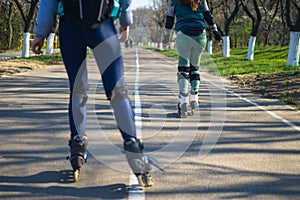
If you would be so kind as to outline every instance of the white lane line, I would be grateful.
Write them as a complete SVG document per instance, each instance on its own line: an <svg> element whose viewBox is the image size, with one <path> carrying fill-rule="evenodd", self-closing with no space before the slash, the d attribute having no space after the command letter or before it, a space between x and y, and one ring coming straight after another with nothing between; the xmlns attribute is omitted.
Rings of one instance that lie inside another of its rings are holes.
<svg viewBox="0 0 300 200"><path fill-rule="evenodd" d="M292 128L300 132L300 127L295 124L294 123L287 120L273 112L260 105L257 103L253 102L250 100L238 94L233 91L220 86L210 81L208 81L209 83L214 85L226 91L226 92L231 94L235 96L239 99L244 101L252 105L257 107L265 112L274 118L275 118L281 121ZM168 61L167 57L161 56L163 60L165 60L169 62L169 63L176 64L176 62ZM151 52L151 53L155 54L152 52Z"/></svg>
<svg viewBox="0 0 300 200"><path fill-rule="evenodd" d="M135 118L136 130L136 134L137 138L141 138L142 136L142 122L141 117L142 115L141 102L139 94L139 73L140 68L139 61L138 53L138 49L136 49L136 70L135 89L134 97L135 101L134 108ZM145 198L145 193L142 187L139 186L136 176L131 172L130 176L129 185L130 183L128 195L128 200L144 200Z"/></svg>
<svg viewBox="0 0 300 200"><path fill-rule="evenodd" d="M265 112L274 118L275 118L281 121L292 128L300 132L300 127L295 124L294 123L287 120L273 112L269 110L257 103L253 102L250 100L238 94L231 90L220 86L216 84L211 81L206 81L209 82L211 84L215 85L215 86L220 88L241 100L246 102L252 105L257 107ZM204 79L205 81L205 78Z"/></svg>
<svg viewBox="0 0 300 200"><path fill-rule="evenodd" d="M280 120L287 125L300 132L300 127L293 123L287 120L273 112L265 108L257 103L253 102L250 100L244 97L243 97L240 95L231 90L226 89L224 88L226 91L227 92L235 96L239 99L244 101L252 105L257 107L270 115L275 118Z"/></svg>

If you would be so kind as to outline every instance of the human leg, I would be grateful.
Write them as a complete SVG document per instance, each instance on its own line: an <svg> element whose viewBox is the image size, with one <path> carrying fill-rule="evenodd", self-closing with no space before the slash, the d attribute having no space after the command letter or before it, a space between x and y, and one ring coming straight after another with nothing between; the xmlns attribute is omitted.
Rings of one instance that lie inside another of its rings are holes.
<svg viewBox="0 0 300 200"><path fill-rule="evenodd" d="M112 21L106 20L101 25L89 38L92 40L90 44L95 58L100 70L105 91L107 97L110 101L113 109L117 125L122 135L124 142L124 152L132 170L137 177L141 186L145 187L152 186L153 181L149 173L151 169L151 167L147 157L143 153L143 146L140 140L136 136L136 129L134 115L130 99L128 97L127 90L125 86L124 71L123 61L119 39L114 25Z"/></svg>
<svg viewBox="0 0 300 200"><path fill-rule="evenodd" d="M200 78L199 67L196 67L192 65L190 67L190 81L191 89L189 95L189 101L191 108L191 114L193 115L195 111L195 110L198 106L198 94L200 83Z"/></svg>
<svg viewBox="0 0 300 200"><path fill-rule="evenodd" d="M121 48L116 29L112 21L109 19L104 21L98 29L92 32L89 37L90 41L89 44L93 51L94 56L99 67L105 92L107 97L110 101L113 109L117 125L121 133L124 140L132 138L136 138L136 130L135 126L134 113L132 107L131 102L128 97L127 92L125 85L124 73L123 60L121 53Z"/></svg>
<svg viewBox="0 0 300 200"><path fill-rule="evenodd" d="M188 90L189 84L190 59L191 47L188 43L189 43L190 38L186 35L179 33L177 36L176 40L176 44L178 52L178 66L177 79L179 91L179 95L178 112L179 116L183 118L187 117L187 110L189 102Z"/></svg>
<svg viewBox="0 0 300 200"><path fill-rule="evenodd" d="M69 81L70 92L69 103L69 122L71 134L70 141L69 139L70 153L69 158L74 171L75 172L81 168L83 164L86 159L86 154L87 138L85 134L86 114L87 88L88 90L87 75L85 58L86 56L86 45L82 41L81 36L81 32L75 27L63 18L61 18L60 23L59 35L60 37L60 46L63 59L64 63L67 73Z"/></svg>
<svg viewBox="0 0 300 200"><path fill-rule="evenodd" d="M194 41L192 45L193 46L192 48L190 60L190 70L189 74L190 78L190 83L191 89L189 95L189 99L191 107L191 112L193 115L197 106L198 108L198 93L200 85L200 74L199 69L200 63L200 59L206 44L206 37L205 33L202 33L201 35L195 36L192 37Z"/></svg>

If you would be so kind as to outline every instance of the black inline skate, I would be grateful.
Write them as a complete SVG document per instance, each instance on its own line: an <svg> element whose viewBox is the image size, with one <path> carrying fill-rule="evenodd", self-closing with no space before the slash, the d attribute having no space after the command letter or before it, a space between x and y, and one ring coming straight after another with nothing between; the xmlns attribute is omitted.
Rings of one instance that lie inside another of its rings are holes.
<svg viewBox="0 0 300 200"><path fill-rule="evenodd" d="M143 151L144 147L142 143L139 139L135 139L133 138L124 141L124 152L126 156L128 162L133 172L136 176L140 186L143 187L150 187L154 184L153 179L150 174L151 168L150 162L147 156L143 154Z"/></svg>
<svg viewBox="0 0 300 200"><path fill-rule="evenodd" d="M70 150L70 154L68 155L67 159L69 159L72 167L73 169L73 174L74 182L77 182L79 178L79 174L80 170L85 162L87 162L87 153L86 149L87 143L87 137L85 136L81 136L77 135L69 141Z"/></svg>

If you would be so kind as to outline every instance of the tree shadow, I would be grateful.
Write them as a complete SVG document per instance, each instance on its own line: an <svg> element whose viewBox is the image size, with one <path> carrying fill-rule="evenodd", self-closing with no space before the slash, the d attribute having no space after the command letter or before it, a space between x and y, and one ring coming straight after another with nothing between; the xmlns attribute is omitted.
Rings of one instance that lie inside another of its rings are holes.
<svg viewBox="0 0 300 200"><path fill-rule="evenodd" d="M85 198L114 199L122 199L126 197L127 193L127 188L125 184L115 184L99 186L91 187L79 187L73 182L71 170L64 170L60 171L46 171L38 173L33 175L27 176L0 176L0 198L11 198L13 197L22 199L26 198L30 199L30 197L38 197L42 198L51 196L51 198L64 199L75 197ZM60 183L54 186L44 187L47 183L47 185L52 183Z"/></svg>

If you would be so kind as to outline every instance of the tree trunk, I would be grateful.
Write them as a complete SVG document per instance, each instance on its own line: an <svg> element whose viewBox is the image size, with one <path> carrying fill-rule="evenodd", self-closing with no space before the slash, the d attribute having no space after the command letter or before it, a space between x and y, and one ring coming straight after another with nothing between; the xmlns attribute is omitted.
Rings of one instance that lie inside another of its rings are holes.
<svg viewBox="0 0 300 200"><path fill-rule="evenodd" d="M252 0L253 2L254 9L256 14L256 18L254 17L248 8L247 5L244 4L242 0L241 2L243 7L243 9L250 18L252 22L252 28L250 38L248 44L248 50L247 59L249 60L253 60L254 58L254 51L256 38L259 28L261 20L261 15L258 4L256 0Z"/></svg>
<svg viewBox="0 0 300 200"><path fill-rule="evenodd" d="M29 54L30 38L30 33L26 32L28 33L24 32L26 33L23 33L23 43L22 47L23 45L22 53L22 57L27 58L31 55Z"/></svg>
<svg viewBox="0 0 300 200"><path fill-rule="evenodd" d="M24 26L23 41L22 57L29 57L30 36L29 30L30 32L31 23L35 14L39 0L33 0L29 2L30 4L29 12L26 15L22 5L21 4L18 0L14 0L15 3L21 14L22 18L24 22Z"/></svg>
<svg viewBox="0 0 300 200"><path fill-rule="evenodd" d="M253 36L251 35L249 40L248 49L247 59L250 60L254 60L254 51L256 39L256 36Z"/></svg>
<svg viewBox="0 0 300 200"><path fill-rule="evenodd" d="M12 21L13 17L13 3L11 2L9 9L9 13L8 28L8 32L9 30L8 37L8 49L11 49L12 47L13 31Z"/></svg>
<svg viewBox="0 0 300 200"><path fill-rule="evenodd" d="M230 57L230 40L229 36L224 36L222 37L223 39L223 56L228 57Z"/></svg>
<svg viewBox="0 0 300 200"><path fill-rule="evenodd" d="M207 46L207 50L209 55L212 55L212 40L208 40Z"/></svg>
<svg viewBox="0 0 300 200"><path fill-rule="evenodd" d="M50 33L47 39L46 48L46 54L52 54L53 52L53 44L55 36L55 33Z"/></svg>
<svg viewBox="0 0 300 200"><path fill-rule="evenodd" d="M235 0L235 7L233 11L231 12L229 18L228 15L229 14L227 1L224 1L225 5L224 6L224 15L225 19L224 28L224 33L223 42L224 40L223 49L223 54L225 57L229 57L230 55L230 47L229 34L229 30L231 22L232 22L238 13L239 9L241 5L239 0Z"/></svg>
<svg viewBox="0 0 300 200"><path fill-rule="evenodd" d="M289 66L297 66L299 65L300 47L300 32L296 32L292 31L290 33L290 43L289 48L288 57L286 65Z"/></svg>

